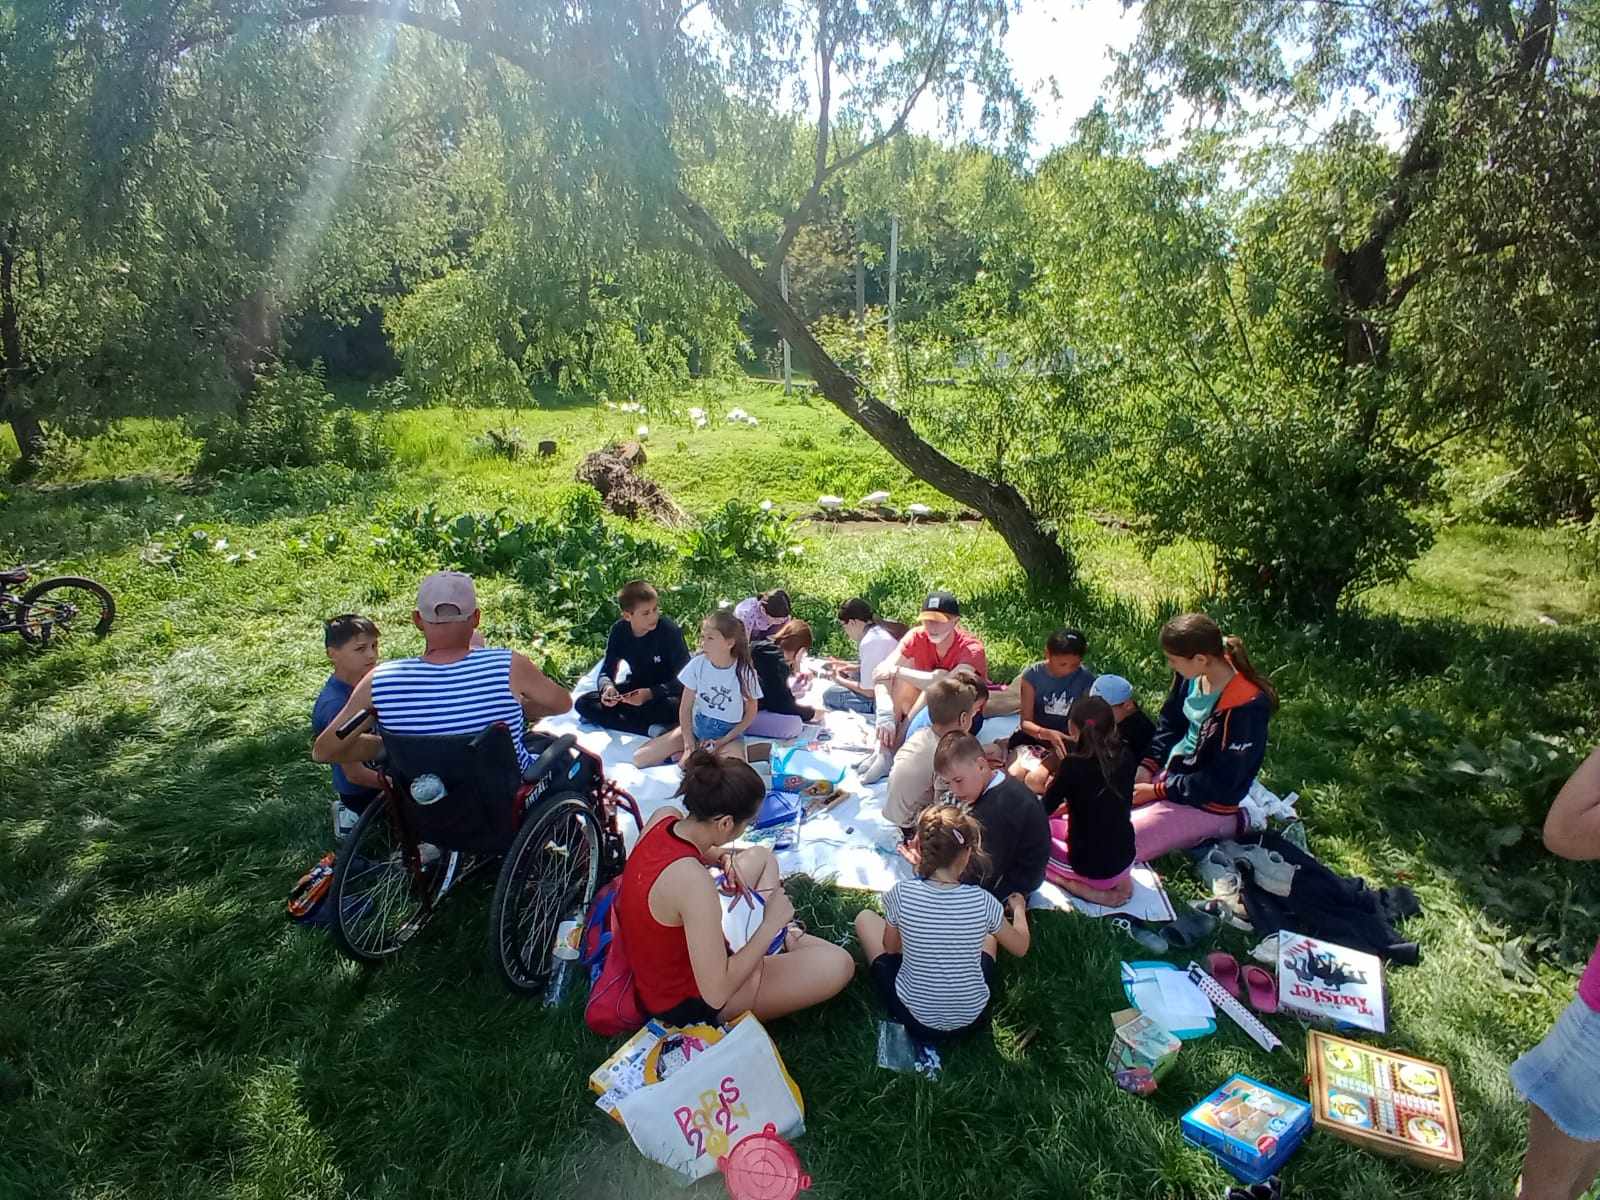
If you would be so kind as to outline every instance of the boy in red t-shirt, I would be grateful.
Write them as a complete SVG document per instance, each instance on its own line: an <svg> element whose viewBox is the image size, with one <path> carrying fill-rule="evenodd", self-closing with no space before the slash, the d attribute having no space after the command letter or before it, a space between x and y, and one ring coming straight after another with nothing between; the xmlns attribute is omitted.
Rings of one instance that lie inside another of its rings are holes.
<svg viewBox="0 0 1600 1200"><path fill-rule="evenodd" d="M870 783L886 774L910 721L925 707L924 694L928 686L962 664L971 665L987 690L989 669L983 641L960 624L960 607L957 598L947 590L929 593L916 624L874 671L878 749L858 768L863 782ZM981 703L970 727L975 734L982 724Z"/></svg>

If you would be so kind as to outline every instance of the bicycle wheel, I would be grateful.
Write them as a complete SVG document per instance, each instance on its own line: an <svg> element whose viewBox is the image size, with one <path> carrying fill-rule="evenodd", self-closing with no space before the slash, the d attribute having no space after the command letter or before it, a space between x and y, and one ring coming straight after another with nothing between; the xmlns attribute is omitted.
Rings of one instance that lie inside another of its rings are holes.
<svg viewBox="0 0 1600 1200"><path fill-rule="evenodd" d="M598 883L603 833L588 799L577 792L562 792L544 801L527 816L505 859L490 909L489 951L507 987L518 994L538 994L545 987L551 968L551 954L558 927L565 919L585 920Z"/></svg>
<svg viewBox="0 0 1600 1200"><path fill-rule="evenodd" d="M447 851L425 865L414 861L404 841L390 801L385 796L371 801L339 848L327 903L336 906L328 927L338 949L354 961L368 965L377 964L398 952L433 917L437 902L453 882L460 862L457 854Z"/></svg>
<svg viewBox="0 0 1600 1200"><path fill-rule="evenodd" d="M89 635L102 638L109 631L115 615L115 602L110 592L95 580L79 577L55 577L41 582L22 595L18 611L19 632L26 641L39 644L63 641L71 637Z"/></svg>

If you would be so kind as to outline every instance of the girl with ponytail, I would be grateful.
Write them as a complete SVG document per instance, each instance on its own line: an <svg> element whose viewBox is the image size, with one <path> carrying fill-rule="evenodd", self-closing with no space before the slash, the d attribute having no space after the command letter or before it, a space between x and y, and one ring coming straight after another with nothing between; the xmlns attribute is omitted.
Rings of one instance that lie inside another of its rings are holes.
<svg viewBox="0 0 1600 1200"><path fill-rule="evenodd" d="M1067 717L1067 750L1043 800L1051 813L1052 851L1046 870L1047 878L1069 892L1097 904L1113 907L1126 903L1132 894L1131 868L1135 859L1135 836L1130 812L1136 762L1123 744L1111 706L1099 697L1081 696L1072 705Z"/></svg>
<svg viewBox="0 0 1600 1200"><path fill-rule="evenodd" d="M1175 675L1155 735L1139 768L1133 796L1138 859L1145 861L1219 837L1232 837L1241 831L1239 808L1265 757L1269 723L1278 706L1277 693L1265 675L1252 663L1241 639L1224 635L1213 618L1192 612L1174 618L1161 629L1160 644Z"/></svg>
<svg viewBox="0 0 1600 1200"><path fill-rule="evenodd" d="M679 707L679 727L646 742L634 752L634 764L640 768L652 766L701 747L719 755L727 751L743 755L742 738L757 714L758 703L764 693L753 663L745 625L728 609L719 609L706 616L700 628L699 651L677 675L684 688Z"/></svg>
<svg viewBox="0 0 1600 1200"><path fill-rule="evenodd" d="M665 807L654 814L625 863L615 903L617 934L626 948L640 1002L650 1015L669 1025L722 1024L749 1010L763 1021L822 1002L843 989L854 975L854 960L843 948L803 932L793 923L794 909L782 887L777 862L767 847L728 849L758 813L766 790L758 774L744 761L697 748L686 756L677 796L683 808ZM721 926L727 895L744 904L746 893L762 910L761 924L743 947L730 952ZM720 869L720 885L710 868Z"/></svg>

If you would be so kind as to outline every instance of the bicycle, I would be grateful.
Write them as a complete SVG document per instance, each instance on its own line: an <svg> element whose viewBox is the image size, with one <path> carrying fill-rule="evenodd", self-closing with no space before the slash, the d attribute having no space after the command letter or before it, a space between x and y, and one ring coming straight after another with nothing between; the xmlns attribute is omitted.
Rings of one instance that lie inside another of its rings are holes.
<svg viewBox="0 0 1600 1200"><path fill-rule="evenodd" d="M16 632L30 644L46 645L86 633L100 639L108 633L115 616L115 604L112 594L100 583L84 577L66 576L46 578L20 594L14 590L30 580L30 572L23 567L0 571L0 633Z"/></svg>

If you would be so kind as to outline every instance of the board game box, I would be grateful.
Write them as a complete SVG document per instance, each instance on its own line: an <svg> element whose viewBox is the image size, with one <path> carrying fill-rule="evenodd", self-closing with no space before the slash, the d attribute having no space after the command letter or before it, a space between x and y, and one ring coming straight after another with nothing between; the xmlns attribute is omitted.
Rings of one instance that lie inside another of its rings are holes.
<svg viewBox="0 0 1600 1200"><path fill-rule="evenodd" d="M1278 969L1280 1009L1310 1020L1327 1023L1338 1029L1357 1029L1380 1033L1387 1032L1385 988L1382 963L1376 956L1285 930L1279 936Z"/></svg>
<svg viewBox="0 0 1600 1200"><path fill-rule="evenodd" d="M1136 1009L1124 1009L1112 1014L1113 1036L1106 1063L1107 1069L1114 1074L1118 1071L1140 1069L1148 1071L1153 1079L1158 1080L1170 1069L1182 1045L1181 1041L1156 1022Z"/></svg>
<svg viewBox="0 0 1600 1200"><path fill-rule="evenodd" d="M1236 1074L1180 1119L1183 1139L1212 1153L1226 1169L1247 1183L1259 1183L1278 1171L1299 1146L1311 1126L1311 1108L1305 1101L1286 1094L1246 1076Z"/></svg>
<svg viewBox="0 0 1600 1200"><path fill-rule="evenodd" d="M1463 1155L1450 1075L1445 1067L1315 1031L1309 1035L1307 1051L1314 1125L1338 1137L1381 1154L1401 1157L1418 1165L1445 1170L1461 1167Z"/></svg>

